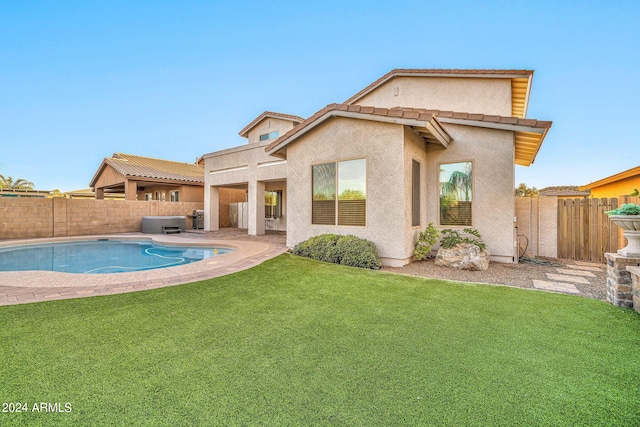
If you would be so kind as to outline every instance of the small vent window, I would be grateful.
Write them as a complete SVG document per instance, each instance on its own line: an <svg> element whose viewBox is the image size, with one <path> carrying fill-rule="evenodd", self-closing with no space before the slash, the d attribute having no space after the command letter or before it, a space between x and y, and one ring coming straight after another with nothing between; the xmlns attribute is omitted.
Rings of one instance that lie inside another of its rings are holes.
<svg viewBox="0 0 640 427"><path fill-rule="evenodd" d="M272 139L275 139L279 137L279 131L275 131L269 133L260 135L259 138L260 141L264 141Z"/></svg>

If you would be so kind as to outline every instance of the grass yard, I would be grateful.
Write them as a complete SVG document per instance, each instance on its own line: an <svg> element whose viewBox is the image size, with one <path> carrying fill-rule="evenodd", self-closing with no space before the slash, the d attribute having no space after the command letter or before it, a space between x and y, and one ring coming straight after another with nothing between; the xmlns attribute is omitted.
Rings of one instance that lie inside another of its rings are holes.
<svg viewBox="0 0 640 427"><path fill-rule="evenodd" d="M27 412L0 413L0 425L313 425L380 426L435 425L522 426L593 425L636 426L640 424L640 315L597 300L497 286L464 284L416 278L325 264L284 254L248 271L202 282L130 294L0 307L0 401L27 404ZM50 402L49 409L69 403L71 412L36 412L32 405Z"/></svg>

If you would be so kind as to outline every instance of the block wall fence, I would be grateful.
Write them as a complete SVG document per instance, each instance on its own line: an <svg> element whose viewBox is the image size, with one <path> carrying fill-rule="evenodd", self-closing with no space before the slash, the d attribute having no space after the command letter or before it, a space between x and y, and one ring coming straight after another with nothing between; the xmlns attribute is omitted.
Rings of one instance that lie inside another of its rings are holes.
<svg viewBox="0 0 640 427"><path fill-rule="evenodd" d="M557 197L542 197L538 198L520 197L516 197L516 219L518 251L518 256L558 258L558 230L557 211L558 202Z"/></svg>
<svg viewBox="0 0 640 427"><path fill-rule="evenodd" d="M142 216L157 216L174 215L187 216L187 229L192 227L191 213L197 209L204 209L204 202L174 202L77 199L51 198L0 198L0 239L45 238L117 233L141 231Z"/></svg>

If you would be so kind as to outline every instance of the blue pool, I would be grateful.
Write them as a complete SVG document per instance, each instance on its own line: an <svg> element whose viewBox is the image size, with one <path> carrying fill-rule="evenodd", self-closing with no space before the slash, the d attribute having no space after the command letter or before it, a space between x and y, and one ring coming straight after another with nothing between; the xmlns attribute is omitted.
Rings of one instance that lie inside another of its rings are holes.
<svg viewBox="0 0 640 427"><path fill-rule="evenodd" d="M150 241L94 240L96 241L84 241L30 245L0 248L0 271L12 271L41 270L74 273L86 273L95 274L128 272L155 269L187 264L234 251L227 248L177 247L158 245Z"/></svg>

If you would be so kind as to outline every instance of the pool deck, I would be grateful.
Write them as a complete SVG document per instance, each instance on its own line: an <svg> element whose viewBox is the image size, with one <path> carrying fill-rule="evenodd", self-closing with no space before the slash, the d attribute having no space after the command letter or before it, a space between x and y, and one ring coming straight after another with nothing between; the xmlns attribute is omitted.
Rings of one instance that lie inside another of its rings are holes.
<svg viewBox="0 0 640 427"><path fill-rule="evenodd" d="M237 250L230 253L213 257L193 263L179 266L135 272L106 274L79 274L44 271L20 271L0 272L0 306L73 298L115 294L152 289L183 284L222 276L247 269L288 251L285 242L284 233L270 232L264 236L247 236L246 230L224 229L217 232L191 232L169 235L134 233L38 239L0 241L0 247L29 244L56 242L64 242L105 238L127 240L150 239L160 244L229 247Z"/></svg>

